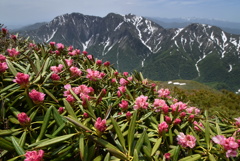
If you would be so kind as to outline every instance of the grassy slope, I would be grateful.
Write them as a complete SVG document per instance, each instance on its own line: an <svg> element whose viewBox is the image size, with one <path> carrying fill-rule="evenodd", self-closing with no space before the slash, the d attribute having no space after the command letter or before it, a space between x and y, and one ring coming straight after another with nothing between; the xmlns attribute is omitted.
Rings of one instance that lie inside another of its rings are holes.
<svg viewBox="0 0 240 161"><path fill-rule="evenodd" d="M160 88L169 88L171 91L173 96L184 102L188 102L190 105L195 106L203 110L205 109L208 110L211 115L214 115L219 113L217 112L222 112L227 117L234 118L239 116L240 110L240 95L238 95L232 92L225 90L223 90L219 91L201 83L189 80L176 80L172 82L186 83L186 85L181 85L183 86L178 85L168 84L168 82L155 82L159 87Z"/></svg>

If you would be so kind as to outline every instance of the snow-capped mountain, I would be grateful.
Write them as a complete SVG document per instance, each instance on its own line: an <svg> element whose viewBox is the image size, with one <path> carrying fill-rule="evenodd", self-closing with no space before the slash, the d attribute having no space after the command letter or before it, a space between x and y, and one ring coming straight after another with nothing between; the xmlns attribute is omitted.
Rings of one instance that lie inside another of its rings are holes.
<svg viewBox="0 0 240 161"><path fill-rule="evenodd" d="M136 69L143 72L144 76L154 80L192 79L204 82L221 82L222 87L237 91L240 87L240 36L227 33L217 27L201 24L191 24L184 28L166 29L154 22L143 17L130 14L126 15L122 15L111 13L105 17L89 16L78 13L72 13L59 16L55 18L50 22L35 30L22 32L21 34L25 36L29 36L37 42L44 42L48 43L51 41L60 42L68 45L72 45L76 48L87 51L99 59L107 60L114 64L115 68L121 71L132 71Z"/></svg>

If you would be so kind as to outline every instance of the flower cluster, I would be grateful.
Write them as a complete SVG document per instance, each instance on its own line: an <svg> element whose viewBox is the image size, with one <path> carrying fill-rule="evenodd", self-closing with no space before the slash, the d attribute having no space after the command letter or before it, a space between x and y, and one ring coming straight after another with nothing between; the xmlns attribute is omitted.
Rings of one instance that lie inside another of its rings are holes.
<svg viewBox="0 0 240 161"><path fill-rule="evenodd" d="M5 72L8 68L8 66L6 62L6 57L4 55L0 54L0 73L1 73Z"/></svg>
<svg viewBox="0 0 240 161"><path fill-rule="evenodd" d="M226 138L226 137L222 135L218 135L212 138L212 140L216 143L222 145L224 149L226 152L226 157L236 157L237 155L237 150L239 146L239 145L236 141L234 137L232 137Z"/></svg>

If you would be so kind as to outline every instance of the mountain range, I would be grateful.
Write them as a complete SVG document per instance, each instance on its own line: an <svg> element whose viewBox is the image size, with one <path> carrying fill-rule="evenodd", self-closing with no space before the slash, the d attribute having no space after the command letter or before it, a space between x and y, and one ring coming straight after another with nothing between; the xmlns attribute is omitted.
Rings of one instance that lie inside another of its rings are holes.
<svg viewBox="0 0 240 161"><path fill-rule="evenodd" d="M86 50L96 58L111 62L119 71L126 71L130 72L134 70L141 71L145 77L154 80L161 80L163 81L181 79L190 80L194 80L214 85L216 88L223 89L221 88L237 91L240 87L240 35L232 34L225 32L221 28L204 24L200 24L194 23L182 28L174 28L168 29L164 28L157 23L149 19L131 14L126 15L122 15L111 13L104 17L84 15L79 13L71 13L58 16L51 21L29 30L23 30L19 33L23 36L29 37L35 41L48 43L53 41L67 45L71 45L82 50Z"/></svg>

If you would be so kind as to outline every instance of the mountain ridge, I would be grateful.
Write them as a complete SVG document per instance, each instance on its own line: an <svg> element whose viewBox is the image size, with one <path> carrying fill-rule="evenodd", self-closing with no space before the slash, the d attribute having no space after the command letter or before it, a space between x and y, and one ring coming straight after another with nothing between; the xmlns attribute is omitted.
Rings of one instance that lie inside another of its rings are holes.
<svg viewBox="0 0 240 161"><path fill-rule="evenodd" d="M132 14L125 15L121 15L114 13L110 13L106 16L102 18L97 16L89 16L78 13L72 13L55 17L52 21L36 30L27 31L21 35L29 36L36 41L49 43L51 41L60 42L67 45L71 45L82 50L87 50L98 59L107 60L114 64L115 68L121 71L130 71L137 70L142 71L144 75L150 79L157 80L170 80L179 79L196 80L202 82L219 82L223 83L231 90L235 91L240 88L237 74L240 70L239 66L240 62L240 36L228 33L217 27L203 24L191 24L184 28L178 28L166 29L154 22L141 16L137 16Z"/></svg>

